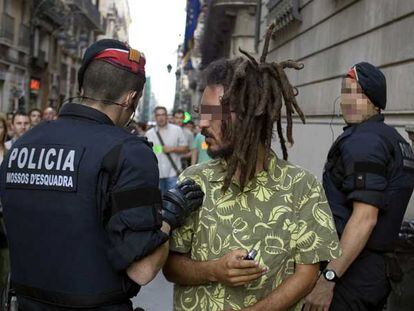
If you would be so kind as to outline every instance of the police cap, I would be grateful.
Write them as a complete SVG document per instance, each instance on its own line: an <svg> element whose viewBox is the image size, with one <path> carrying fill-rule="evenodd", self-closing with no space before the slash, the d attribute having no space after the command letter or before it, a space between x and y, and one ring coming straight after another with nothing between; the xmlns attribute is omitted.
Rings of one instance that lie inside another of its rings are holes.
<svg viewBox="0 0 414 311"><path fill-rule="evenodd" d="M128 46L128 44L112 39L103 39L94 43L86 50L82 60L82 63L78 73L78 77L79 91L83 84L84 75L87 68L92 61L98 59L109 63L117 67L135 74L142 75L145 79L145 66L146 62L144 54Z"/></svg>
<svg viewBox="0 0 414 311"><path fill-rule="evenodd" d="M370 99L373 104L381 109L385 109L386 105L387 96L386 85L386 79L384 75L378 68L371 64L367 62L360 62L355 65L348 71L347 76L354 79L358 82L362 89L365 95Z"/></svg>

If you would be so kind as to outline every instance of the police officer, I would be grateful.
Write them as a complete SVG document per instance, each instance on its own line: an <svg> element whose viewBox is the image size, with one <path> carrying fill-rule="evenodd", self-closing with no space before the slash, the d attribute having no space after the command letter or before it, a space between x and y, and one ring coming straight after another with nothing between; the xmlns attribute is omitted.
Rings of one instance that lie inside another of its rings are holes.
<svg viewBox="0 0 414 311"><path fill-rule="evenodd" d="M1 171L1 197L10 247L12 285L16 291L20 310L128 310L133 310L129 299L137 294L141 286L153 279L163 265L168 254L168 239L170 231L184 222L186 216L201 205L203 194L193 181L186 181L170 191L162 199L158 187L159 182L157 162L149 144L145 139L130 134L122 128L134 113L145 82L145 58L141 53L118 41L112 40L100 40L86 50L78 76L82 95L78 104L69 103L62 108L58 120L41 123L18 140L5 158Z"/></svg>
<svg viewBox="0 0 414 311"><path fill-rule="evenodd" d="M344 119L348 125L330 149L323 178L323 183L334 218L342 249L341 257L329 263L319 279L314 289L306 299L305 310L364 311L382 310L390 291L390 281L400 281L401 275L398 264L392 254L399 231L414 185L414 157L411 147L398 133L395 129L385 124L381 110L386 108L386 80L382 72L370 63L362 62L352 67L342 82L341 107Z"/></svg>

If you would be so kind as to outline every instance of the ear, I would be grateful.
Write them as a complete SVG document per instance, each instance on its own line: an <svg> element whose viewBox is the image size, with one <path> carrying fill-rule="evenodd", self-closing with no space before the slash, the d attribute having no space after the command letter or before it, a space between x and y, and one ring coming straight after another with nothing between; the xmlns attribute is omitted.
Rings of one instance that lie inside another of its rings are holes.
<svg viewBox="0 0 414 311"><path fill-rule="evenodd" d="M134 92L130 92L128 95L128 100L132 102L133 103L137 100L138 96L138 92L136 91L132 91Z"/></svg>
<svg viewBox="0 0 414 311"><path fill-rule="evenodd" d="M82 87L80 90L80 95L81 97L84 96L84 90Z"/></svg>

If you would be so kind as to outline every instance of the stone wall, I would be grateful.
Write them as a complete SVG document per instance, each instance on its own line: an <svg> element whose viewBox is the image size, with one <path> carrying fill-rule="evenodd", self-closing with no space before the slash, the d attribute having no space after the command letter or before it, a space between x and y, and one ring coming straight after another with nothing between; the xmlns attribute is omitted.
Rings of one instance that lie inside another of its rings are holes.
<svg viewBox="0 0 414 311"><path fill-rule="evenodd" d="M338 98L340 94L341 76L354 64L361 61L367 61L379 66L386 76L388 87L388 101L385 113L387 123L393 126L409 141L409 136L405 129L414 126L414 88L411 84L414 79L414 39L412 31L414 27L414 1L383 0L300 0L298 5L302 21L293 21L277 32L270 47L269 60L277 61L293 59L303 62L305 67L302 71L288 73L291 81L299 90L298 102L307 116L307 125L295 122L294 132L295 144L289 151L291 161L308 169L320 178L328 150L333 141L342 131L344 124L341 117ZM272 20L267 13L267 0L262 2L262 9L260 21L261 45L266 27ZM414 202L412 198L407 217L414 218ZM274 144L278 150L278 144L276 140Z"/></svg>

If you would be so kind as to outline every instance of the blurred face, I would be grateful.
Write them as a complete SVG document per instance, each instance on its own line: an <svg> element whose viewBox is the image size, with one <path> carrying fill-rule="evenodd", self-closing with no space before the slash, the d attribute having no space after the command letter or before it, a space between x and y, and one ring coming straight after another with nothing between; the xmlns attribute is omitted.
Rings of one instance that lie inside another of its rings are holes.
<svg viewBox="0 0 414 311"><path fill-rule="evenodd" d="M12 120L13 114L7 114L7 126L9 131L12 131Z"/></svg>
<svg viewBox="0 0 414 311"><path fill-rule="evenodd" d="M41 113L38 111L32 111L30 114L30 124L32 127L38 124L39 124L42 119L41 118Z"/></svg>
<svg viewBox="0 0 414 311"><path fill-rule="evenodd" d="M230 111L223 111L220 101L224 93L224 89L222 85L214 85L212 86L207 86L204 91L201 101L200 112L200 124L201 132L206 138L206 142L208 147L207 152L212 158L222 157L226 157L231 154L233 149L232 142L224 141L222 130L222 120L228 120ZM236 118L233 113L232 113L232 119Z"/></svg>
<svg viewBox="0 0 414 311"><path fill-rule="evenodd" d="M56 119L56 111L52 108L48 107L50 108L46 108L43 113L43 120L47 121L51 121Z"/></svg>
<svg viewBox="0 0 414 311"><path fill-rule="evenodd" d="M155 117L156 123L158 127L164 127L167 125L168 121L168 117L167 112L163 109L157 109L155 112Z"/></svg>
<svg viewBox="0 0 414 311"><path fill-rule="evenodd" d="M344 78L342 82L341 97L341 108L344 120L348 124L358 124L366 120L374 115L379 113L379 109L373 105L371 101L368 98L363 92L360 86L357 81L351 78Z"/></svg>
<svg viewBox="0 0 414 311"><path fill-rule="evenodd" d="M185 124L185 126L189 131L194 132L194 125L190 123L186 123L188 124Z"/></svg>
<svg viewBox="0 0 414 311"><path fill-rule="evenodd" d="M174 124L179 125L177 126L181 126L183 125L184 115L183 113L176 113L174 114L174 118L173 120Z"/></svg>
<svg viewBox="0 0 414 311"><path fill-rule="evenodd" d="M29 118L28 116L18 115L17 115L14 120L12 127L13 127L15 139L20 137L29 129L30 123Z"/></svg>

